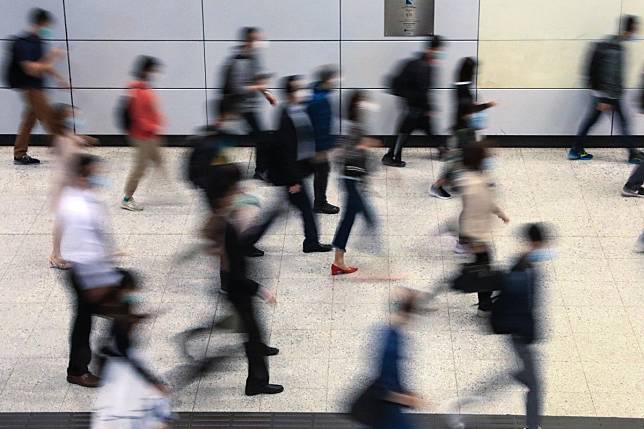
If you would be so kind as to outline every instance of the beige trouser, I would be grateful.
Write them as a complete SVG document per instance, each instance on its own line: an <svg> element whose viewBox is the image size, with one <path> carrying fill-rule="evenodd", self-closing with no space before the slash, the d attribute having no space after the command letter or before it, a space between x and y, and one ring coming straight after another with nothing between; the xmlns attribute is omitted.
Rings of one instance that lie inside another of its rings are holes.
<svg viewBox="0 0 644 429"><path fill-rule="evenodd" d="M37 121L41 122L47 133L51 132L51 128L50 124L52 112L46 95L44 90L31 88L23 90L23 96L25 104L25 108L19 130L15 141L14 150L14 158L17 159L27 154L30 134Z"/></svg>
<svg viewBox="0 0 644 429"><path fill-rule="evenodd" d="M160 148L161 146L161 141L158 137L151 140L142 140L131 138L129 138L130 144L136 148L134 163L125 185L124 193L127 198L132 197L138 186L139 182L143 176L150 162L154 163L157 168L163 168L163 161Z"/></svg>

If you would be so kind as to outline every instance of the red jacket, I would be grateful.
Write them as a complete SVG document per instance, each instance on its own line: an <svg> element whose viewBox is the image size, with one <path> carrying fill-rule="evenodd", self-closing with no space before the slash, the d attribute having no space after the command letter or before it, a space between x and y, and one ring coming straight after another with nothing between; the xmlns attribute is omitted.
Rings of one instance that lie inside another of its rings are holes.
<svg viewBox="0 0 644 429"><path fill-rule="evenodd" d="M128 92L131 99L130 108L131 126L129 132L131 138L143 140L150 140L156 138L161 132L165 121L163 116L160 111L158 102L154 92L144 81L132 81L128 86Z"/></svg>

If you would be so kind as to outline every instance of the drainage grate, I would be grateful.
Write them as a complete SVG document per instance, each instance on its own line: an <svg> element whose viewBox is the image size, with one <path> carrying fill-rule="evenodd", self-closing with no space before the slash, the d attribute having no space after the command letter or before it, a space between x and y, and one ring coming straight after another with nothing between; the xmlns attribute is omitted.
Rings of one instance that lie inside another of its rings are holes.
<svg viewBox="0 0 644 429"><path fill-rule="evenodd" d="M179 413L180 420L173 426L177 429L362 429L360 426L348 420L345 415L325 413ZM89 429L90 414L86 413L0 413L0 429ZM544 417L542 427L548 429L644 429L644 419L597 418L593 417ZM515 429L523 427L524 417L507 415L470 415L463 417L467 424L467 429ZM447 429L443 415L411 414L410 416L417 428Z"/></svg>

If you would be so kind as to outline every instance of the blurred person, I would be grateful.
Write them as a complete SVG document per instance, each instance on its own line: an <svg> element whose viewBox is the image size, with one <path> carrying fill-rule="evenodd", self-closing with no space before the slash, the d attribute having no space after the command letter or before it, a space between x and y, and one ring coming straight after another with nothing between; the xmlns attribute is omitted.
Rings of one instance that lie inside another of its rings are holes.
<svg viewBox="0 0 644 429"><path fill-rule="evenodd" d="M276 133L279 155L279 165L275 165L275 183L286 187L288 200L301 212L305 237L303 244L303 253L328 252L332 250L331 244L320 244L318 228L311 201L304 181L313 171L312 163L315 156L315 134L304 104L304 84L301 76L290 76L283 79L283 85L286 101L281 108L279 118L279 126Z"/></svg>
<svg viewBox="0 0 644 429"><path fill-rule="evenodd" d="M133 196L150 162L166 174L161 153L161 139L160 135L163 129L165 120L161 112L159 103L152 85L161 68L161 64L158 59L148 56L139 56L136 61L134 75L135 79L128 84L129 103L128 112L130 116L130 128L128 132L128 140L135 150L133 163L124 188L124 194L121 204L121 208L131 211L140 211L144 208L134 200Z"/></svg>
<svg viewBox="0 0 644 429"><path fill-rule="evenodd" d="M462 203L462 208L459 218L459 244L469 250L474 256L476 265L488 268L491 263L491 246L489 242L492 231L493 216L498 216L506 225L510 221L506 214L498 207L495 201L494 190L490 186L489 178L484 169L485 160L489 155L488 150L481 142L467 145L463 150L463 164L464 170L460 175L457 184L461 193ZM478 312L480 316L488 315L492 307L491 292L478 292Z"/></svg>
<svg viewBox="0 0 644 429"><path fill-rule="evenodd" d="M638 253L644 253L644 231L643 231L636 243L635 250Z"/></svg>
<svg viewBox="0 0 644 429"><path fill-rule="evenodd" d="M58 164L56 177L53 182L52 197L52 208L55 212L58 205L61 194L66 186L70 185L73 179L74 162L79 154L85 152L87 146L98 142L94 138L75 134L74 130L80 127L79 111L75 111L70 105L58 104L52 109L51 128L53 139L54 151L57 158L56 163ZM59 227L55 222L53 233L53 246L49 261L50 267L65 270L72 266L60 256L60 232Z"/></svg>
<svg viewBox="0 0 644 429"><path fill-rule="evenodd" d="M103 314L115 305L114 298L124 279L124 273L114 266L113 258L115 254L110 232L108 210L104 203L100 200L97 192L105 183L99 159L89 154L79 154L74 162L73 177L69 185L62 192L56 215L56 222L60 229L62 257L72 265L69 274L69 281L75 293L76 304L70 340L70 354L67 372L67 382L87 387L98 387L99 379L89 371L88 367L91 359L90 337L93 314Z"/></svg>
<svg viewBox="0 0 644 429"><path fill-rule="evenodd" d="M247 336L245 347L248 364L248 376L246 381L245 394L251 396L262 394L275 394L283 392L283 386L269 383L269 375L266 357L278 355L279 350L265 344L263 330L257 318L255 306L253 299L256 294L260 296L266 301L273 304L277 301L271 291L247 277L247 264L244 252L248 245L257 241L271 225L277 214L270 215L266 221L256 227L240 232L236 225L234 217L235 201L239 194L239 183L241 179L241 172L235 164L223 164L211 172L206 191L212 212L207 232L212 242L212 253L220 254L222 268L227 274L227 297L241 321L243 329Z"/></svg>
<svg viewBox="0 0 644 429"><path fill-rule="evenodd" d="M644 197L644 161L636 167L622 190L622 195L628 197ZM644 72L642 72L638 104L641 113L644 113Z"/></svg>
<svg viewBox="0 0 644 429"><path fill-rule="evenodd" d="M357 215L362 214L370 228L374 228L376 220L366 196L367 178L369 172L368 161L368 148L376 146L379 142L373 139L365 138L363 130L364 116L368 102L366 94L362 91L356 90L351 94L347 112L347 118L350 122L348 135L342 138L339 157L341 161L341 180L344 186L346 196L343 215L335 234L333 244L335 251L335 256L331 268L332 275L355 273L358 268L347 265L345 261L346 245Z"/></svg>
<svg viewBox="0 0 644 429"><path fill-rule="evenodd" d="M475 58L467 57L462 59L457 74L456 81L453 85L456 104L454 123L452 127L454 147L450 147L446 153L448 162L444 167L440 177L431 187L430 192L432 196L441 199L449 199L453 196L444 188L453 179L454 171L459 167L462 156L462 146L475 140L470 137L483 127L481 120L481 112L495 106L496 102L480 103L475 102L475 95L471 89L476 76L477 64Z"/></svg>
<svg viewBox="0 0 644 429"><path fill-rule="evenodd" d="M353 405L351 414L358 421L375 429L407 429L412 427L408 417L402 410L406 408L417 409L422 406L422 398L408 390L402 380L402 361L405 356L405 331L415 313L417 304L417 296L409 291L399 304L396 311L391 317L391 323L383 330L382 341L378 356L378 374L375 380Z"/></svg>
<svg viewBox="0 0 644 429"><path fill-rule="evenodd" d="M397 76L392 80L391 89L394 94L403 98L405 103L405 111L398 130L398 136L382 159L384 165L396 167L405 167L406 163L402 159L402 150L410 136L417 128L423 131L429 136L433 136L431 121L431 117L435 110L435 106L431 103L430 91L433 75L432 66L444 57L443 40L440 36L433 36L426 44L425 50L415 58L407 62Z"/></svg>
<svg viewBox="0 0 644 429"><path fill-rule="evenodd" d="M238 101L240 114L250 129L250 136L256 147L255 157L256 163L254 178L262 180L267 180L268 159L269 155L265 152L270 149L267 144L265 129L261 121L260 106L262 97L273 106L277 104L277 100L267 88L269 75L264 72L260 55L262 50L267 44L260 29L255 27L246 27L241 30L240 37L243 42L237 49L236 53L229 59L224 69L223 97L233 97Z"/></svg>
<svg viewBox="0 0 644 429"><path fill-rule="evenodd" d="M21 165L40 164L39 160L28 155L29 137L38 120L47 132L51 132L51 107L45 89L45 78L51 76L55 78L60 86L67 88L69 83L54 69L56 63L65 56L65 51L57 48L47 51L44 40L50 37L52 33L51 28L54 23L54 18L48 11L38 8L30 10L30 28L20 35L15 37L9 51L10 55L7 72L7 85L20 91L25 104L25 108L14 146L14 163Z"/></svg>
<svg viewBox="0 0 644 429"><path fill-rule="evenodd" d="M326 194L331 167L328 157L328 152L336 145L336 137L332 134L333 116L333 111L330 98L338 79L338 70L333 66L325 66L319 71L317 81L313 86L313 95L308 103L307 110L314 130L316 155L313 161L314 177L314 212L322 214L339 214L339 207L333 205L328 202Z"/></svg>
<svg viewBox="0 0 644 429"><path fill-rule="evenodd" d="M583 144L585 137L598 120L603 112L610 114L615 111L623 135L630 140L631 132L629 120L626 115L623 104L625 63L624 42L635 40L639 25L637 17L630 15L623 16L620 34L608 37L594 46L587 76L592 96L590 110L581 125L574 145L568 153L568 160L590 160L594 157L585 151ZM629 147L629 163L640 164L644 159L644 153L633 147Z"/></svg>

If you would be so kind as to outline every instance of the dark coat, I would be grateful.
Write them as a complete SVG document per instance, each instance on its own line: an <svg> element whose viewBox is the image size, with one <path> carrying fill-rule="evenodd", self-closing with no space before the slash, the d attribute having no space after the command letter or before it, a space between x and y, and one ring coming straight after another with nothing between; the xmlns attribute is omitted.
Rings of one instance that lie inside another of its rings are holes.
<svg viewBox="0 0 644 429"><path fill-rule="evenodd" d="M290 186L302 183L303 179L312 174L312 166L309 160L298 161L298 137L294 123L289 114L287 106L283 106L280 111L279 116L279 126L275 134L275 149L278 153L279 162L274 165L274 175L273 182L277 185L283 185Z"/></svg>
<svg viewBox="0 0 644 429"><path fill-rule="evenodd" d="M313 126L315 136L316 150L317 152L330 150L336 145L336 138L332 133L333 111L329 98L331 90L321 88L319 83L313 87L313 95L308 104L307 111Z"/></svg>

